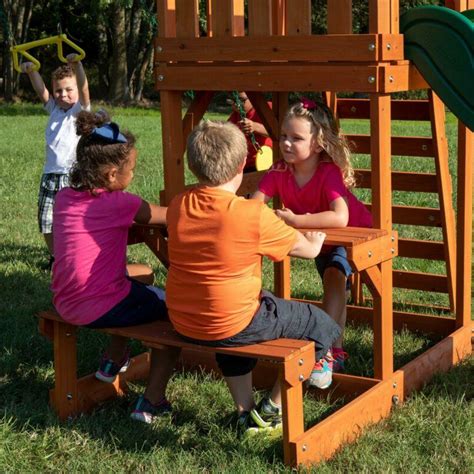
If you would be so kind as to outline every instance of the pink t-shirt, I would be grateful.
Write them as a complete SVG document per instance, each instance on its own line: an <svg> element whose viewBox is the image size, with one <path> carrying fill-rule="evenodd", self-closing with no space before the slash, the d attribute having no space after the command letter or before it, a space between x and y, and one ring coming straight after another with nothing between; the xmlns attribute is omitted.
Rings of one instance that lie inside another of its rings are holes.
<svg viewBox="0 0 474 474"><path fill-rule="evenodd" d="M372 219L369 211L345 186L340 168L332 162L320 162L311 180L301 188L297 184L290 167L283 161L279 161L264 175L259 184L259 191L270 197L279 196L284 206L297 214L304 214L309 213L314 214L329 210L330 203L340 197L346 198L349 210L349 219L348 226L363 227L372 227Z"/></svg>
<svg viewBox="0 0 474 474"><path fill-rule="evenodd" d="M86 191L77 191L71 188L64 188L56 194L53 219L54 251L55 259L52 278L53 303L60 314L66 321L76 325L86 325L98 319L129 294L131 283L126 277L126 248L129 228L142 202L141 197L122 191L97 190L99 194L95 196Z"/></svg>

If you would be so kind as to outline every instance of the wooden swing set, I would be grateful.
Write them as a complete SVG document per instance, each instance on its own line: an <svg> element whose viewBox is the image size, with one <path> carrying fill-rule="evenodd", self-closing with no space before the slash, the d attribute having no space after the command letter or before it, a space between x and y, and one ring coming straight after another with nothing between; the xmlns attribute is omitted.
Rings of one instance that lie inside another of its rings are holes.
<svg viewBox="0 0 474 474"><path fill-rule="evenodd" d="M314 357L313 349L298 341L283 341L237 349L240 355L252 354L260 359L253 377L256 387L269 387L277 370L282 382L284 462L292 467L329 459L340 446L355 439L364 427L388 416L393 406L401 402L414 390L420 389L435 373L448 370L471 353L471 297L472 193L474 133L460 121L458 128L457 187L457 221L454 213L445 126L444 104L404 54L404 37L399 31L399 0L369 0L369 33L352 35L352 0L327 0L327 35L311 35L311 0L207 0L206 35L200 33L199 0L157 0L159 35L155 41L155 83L161 99L164 177L161 205L167 205L174 196L193 184L185 183L184 157L186 137L206 112L215 91L245 90L274 141L278 141L280 124L286 110L290 91L321 91L337 117L370 120L370 134L348 136L355 145L355 153L370 155L370 169L357 170L360 187L370 189L374 229L326 229L329 244L344 245L357 276L353 293L354 304L348 307L348 320L355 324L369 324L373 329L373 378L335 373L330 399L344 397L345 405L316 425L305 429L303 407L303 381L308 377ZM48 312L40 314L42 332L54 340L56 386L51 392L51 402L62 418L89 408L101 400L122 392L126 378L113 385L101 384L90 376L76 380L75 329ZM183 347L183 366L215 369L212 351L181 342L165 327L111 331L139 339L149 346L176 345ZM449 315L435 315L393 309L393 287L449 294ZM394 370L393 331L402 329L438 337L440 341L399 369ZM167 260L165 229L158 226L135 226L129 243L145 242L166 266ZM397 257L445 261L445 275L392 270L392 262ZM439 209L392 205L392 190L438 194ZM436 173L392 171L392 155L425 157L434 161ZM431 122L431 137L391 136L391 120L411 120ZM442 228L442 241L399 238L392 224ZM290 299L290 259L276 265L274 288L276 295ZM391 93L428 88L428 100L392 100ZM243 195L253 191L263 172L247 173L239 193ZM448 1L446 5L458 11L474 8L474 0ZM337 92L365 93L366 99L339 99ZM194 89L194 98L183 116L183 93ZM147 366L143 356L127 379L140 375L139 365ZM372 295L372 305L364 304L363 283ZM269 109L264 93L272 93L273 108ZM278 147L273 147L274 160L278 160Z"/></svg>
<svg viewBox="0 0 474 474"><path fill-rule="evenodd" d="M348 308L348 319L354 323L370 323L374 333L374 379L341 374L335 376L336 393L353 400L317 425L305 431L302 419L302 392L292 393L284 436L285 462L291 466L328 458L341 444L354 438L363 426L387 416L393 404L403 401L412 390L419 388L437 372L448 369L471 352L471 254L473 133L460 122L458 145L457 228L455 222L445 129L444 104L431 89L427 101L393 101L390 93L430 88L417 70L404 56L404 38L399 32L399 5L397 0L369 0L369 34L352 35L352 0L327 0L327 35L311 35L311 2L307 0L247 0L248 25L244 25L244 0L207 1L207 33L204 38L199 31L199 2L195 0L157 0L159 36L155 42L155 83L161 99L164 173L163 205L186 188L183 157L187 135L203 116L215 90L243 90L247 93L274 140L278 140L280 122L288 106L288 91L321 91L339 118L370 119L370 135L349 135L358 153L371 154L371 170L358 170L361 186L372 190L371 208L377 235L371 235L364 229L327 230L328 238L345 240L353 266L372 294L374 307L361 306L361 291L356 292L355 304ZM392 310L392 286L448 293L453 318ZM393 331L400 328L443 336L440 342L397 371L393 367ZM446 261L446 275L438 275L392 270L392 260L397 254L404 257ZM439 209L392 206L392 190L438 193ZM436 173L391 172L391 155L422 156L434 159ZM425 241L402 238L398 241L393 223L442 228L443 241ZM432 137L391 136L391 120L425 120L431 123ZM275 293L290 299L290 259L275 268ZM243 195L255 189L260 174L247 175L240 191ZM197 94L183 117L182 98L184 91L192 89ZM368 94L369 99L337 99L337 92L356 92ZM474 7L474 2L456 1L446 5L459 11ZM263 92L272 92L273 110L268 109ZM265 386L270 381L256 380L256 385ZM193 357L187 363L206 362ZM274 147L274 156L278 160L278 147Z"/></svg>

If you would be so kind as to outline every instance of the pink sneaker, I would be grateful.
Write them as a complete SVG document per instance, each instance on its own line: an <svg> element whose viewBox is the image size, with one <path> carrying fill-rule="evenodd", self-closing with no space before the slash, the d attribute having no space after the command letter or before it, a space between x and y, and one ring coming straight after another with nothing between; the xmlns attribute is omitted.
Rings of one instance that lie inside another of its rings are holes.
<svg viewBox="0 0 474 474"><path fill-rule="evenodd" d="M333 366L334 360L332 356L331 350L329 350L325 356L321 359L316 362L309 379L308 384L310 387L314 387L322 389L326 389L330 386L332 382L332 378Z"/></svg>
<svg viewBox="0 0 474 474"><path fill-rule="evenodd" d="M332 349L332 354L334 359L333 368L333 372L337 373L339 372L343 372L345 368L345 362L349 357L348 353L343 350L342 348L334 347Z"/></svg>

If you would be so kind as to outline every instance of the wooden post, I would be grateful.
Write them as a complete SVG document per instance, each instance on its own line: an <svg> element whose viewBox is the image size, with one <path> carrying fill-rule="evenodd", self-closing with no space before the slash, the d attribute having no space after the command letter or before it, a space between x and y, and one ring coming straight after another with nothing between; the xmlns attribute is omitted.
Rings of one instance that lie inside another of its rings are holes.
<svg viewBox="0 0 474 474"><path fill-rule="evenodd" d="M391 183L391 99L389 94L371 94L370 100L371 134L372 201L372 213L374 227L384 229L390 232L392 228ZM378 265L381 276L381 288L380 295L374 294L374 320L373 324L374 336L374 374L376 378L385 379L391 376L393 372L393 325L392 302L392 259Z"/></svg>
<svg viewBox="0 0 474 474"><path fill-rule="evenodd" d="M434 152L436 171L436 176L438 187L439 203L441 214L443 236L448 289L451 309L455 311L456 276L455 261L456 250L455 243L455 222L454 211L452 203L452 187L449 169L449 156L447 140L445 132L445 109L444 105L436 94L431 90L429 90L429 99Z"/></svg>
<svg viewBox="0 0 474 474"><path fill-rule="evenodd" d="M51 390L51 401L60 419L65 420L70 416L77 413L78 409L77 363L77 344L76 327L62 322L54 321L54 357L55 385L53 390Z"/></svg>
<svg viewBox="0 0 474 474"><path fill-rule="evenodd" d="M352 33L352 0L327 0L327 10L328 14L327 19L327 30L328 34L348 34Z"/></svg>
<svg viewBox="0 0 474 474"><path fill-rule="evenodd" d="M388 33L399 34L399 0L369 0L369 33Z"/></svg>
<svg viewBox="0 0 474 474"><path fill-rule="evenodd" d="M474 146L474 133L468 129L465 125L459 122L458 129L458 165L457 208L457 277L456 300L456 327L459 328L471 324L472 271L472 242L473 174Z"/></svg>

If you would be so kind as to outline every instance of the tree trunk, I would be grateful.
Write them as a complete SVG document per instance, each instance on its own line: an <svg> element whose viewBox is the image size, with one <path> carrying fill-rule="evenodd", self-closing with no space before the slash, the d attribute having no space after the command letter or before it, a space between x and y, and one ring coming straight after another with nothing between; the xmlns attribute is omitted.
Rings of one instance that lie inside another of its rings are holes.
<svg viewBox="0 0 474 474"><path fill-rule="evenodd" d="M109 91L109 100L114 103L126 102L129 98L127 78L127 55L126 34L125 9L119 0L115 0L111 6L112 14L111 28L112 40L112 60L111 75Z"/></svg>

